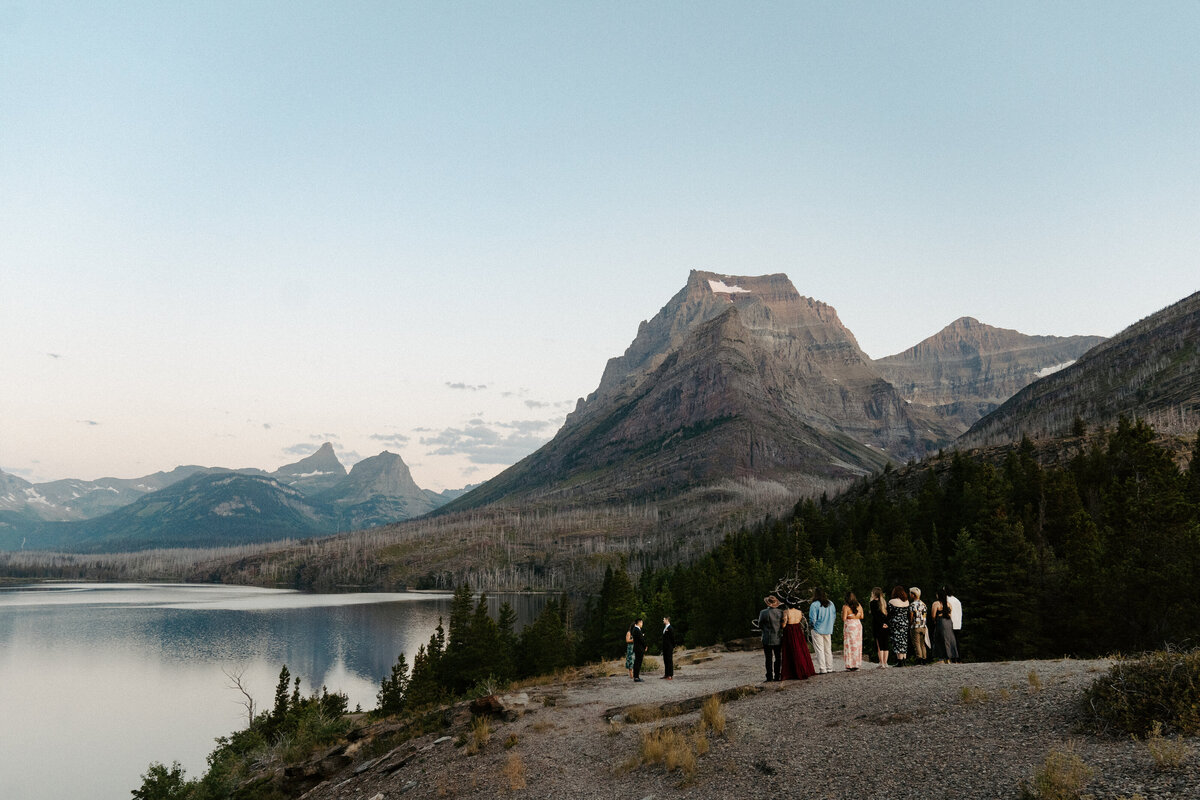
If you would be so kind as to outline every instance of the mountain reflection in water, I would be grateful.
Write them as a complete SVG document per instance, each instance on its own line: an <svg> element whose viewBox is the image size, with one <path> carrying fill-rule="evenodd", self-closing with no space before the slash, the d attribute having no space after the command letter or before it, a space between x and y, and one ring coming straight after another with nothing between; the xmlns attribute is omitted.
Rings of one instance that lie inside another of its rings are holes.
<svg viewBox="0 0 1200 800"><path fill-rule="evenodd" d="M261 710L270 706L281 665L300 678L305 695L324 687L348 694L350 707L374 708L379 684L403 651L409 662L449 612L450 594L396 593L317 595L249 587L192 585L83 584L56 583L0 589L0 714L5 732L0 754L0 798L57 797L127 798L152 759L168 764L178 759L192 777L202 774L214 738L245 726L244 700L227 675L239 674ZM503 598L514 605L520 626L530 623L547 600L538 594L489 597L493 615Z"/></svg>

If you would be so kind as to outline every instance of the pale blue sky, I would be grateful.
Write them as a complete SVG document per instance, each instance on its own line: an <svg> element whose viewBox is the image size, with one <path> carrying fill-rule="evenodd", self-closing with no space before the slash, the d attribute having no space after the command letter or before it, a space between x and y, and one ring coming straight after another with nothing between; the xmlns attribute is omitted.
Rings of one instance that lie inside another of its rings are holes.
<svg viewBox="0 0 1200 800"><path fill-rule="evenodd" d="M486 479L551 436L576 398L595 389L604 365L698 268L731 274L787 273L800 292L832 304L871 357L901 351L962 315L1033 334L1110 334L1200 287L1200 3L933 4L40 2L0 2L0 468L33 480L139 475L184 463L275 468L329 437L349 462L387 448L404 456L420 485L441 489Z"/></svg>

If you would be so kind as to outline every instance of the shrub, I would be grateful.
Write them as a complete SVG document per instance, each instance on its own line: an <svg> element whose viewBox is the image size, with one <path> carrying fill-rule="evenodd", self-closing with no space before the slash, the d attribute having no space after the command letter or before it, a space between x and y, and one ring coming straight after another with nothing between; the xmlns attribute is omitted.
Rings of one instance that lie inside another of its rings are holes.
<svg viewBox="0 0 1200 800"><path fill-rule="evenodd" d="M1146 740L1147 746L1155 762L1157 768L1166 770L1179 768L1185 763L1189 750L1187 744L1177 739L1167 739L1162 736L1162 724L1156 720Z"/></svg>
<svg viewBox="0 0 1200 800"><path fill-rule="evenodd" d="M1036 669L1031 669L1028 675L1028 683L1032 690L1036 691L1040 691L1043 687L1041 679Z"/></svg>
<svg viewBox="0 0 1200 800"><path fill-rule="evenodd" d="M159 762L152 762L143 778L142 786L130 792L135 800L183 800L191 795L194 783L185 780L182 766L176 760L169 769Z"/></svg>
<svg viewBox="0 0 1200 800"><path fill-rule="evenodd" d="M1129 734L1142 738L1149 736L1157 721L1165 729L1188 735L1200 734L1200 648L1189 652L1162 651L1114 664L1107 674L1097 679L1083 694L1084 713L1088 726L1098 732Z"/></svg>
<svg viewBox="0 0 1200 800"><path fill-rule="evenodd" d="M1035 774L1031 783L1021 782L1021 800L1079 800L1082 796L1082 790L1093 773L1074 752L1069 745L1065 751L1053 750L1048 754L1042 767Z"/></svg>

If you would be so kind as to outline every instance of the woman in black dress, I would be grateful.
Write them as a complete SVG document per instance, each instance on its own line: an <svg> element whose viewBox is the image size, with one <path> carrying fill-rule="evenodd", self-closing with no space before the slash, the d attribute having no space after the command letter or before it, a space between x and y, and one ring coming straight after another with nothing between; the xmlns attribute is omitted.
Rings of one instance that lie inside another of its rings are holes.
<svg viewBox="0 0 1200 800"><path fill-rule="evenodd" d="M871 591L871 598L870 603L872 618L872 628L880 667L886 667L891 644L887 621L888 611L887 600L881 587L874 587Z"/></svg>

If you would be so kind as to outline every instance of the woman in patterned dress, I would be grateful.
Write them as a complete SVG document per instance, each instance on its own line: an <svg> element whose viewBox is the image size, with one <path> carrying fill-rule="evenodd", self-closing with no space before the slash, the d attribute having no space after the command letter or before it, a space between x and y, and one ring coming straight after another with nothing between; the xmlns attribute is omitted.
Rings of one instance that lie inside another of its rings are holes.
<svg viewBox="0 0 1200 800"><path fill-rule="evenodd" d="M909 592L912 624L911 641L915 663L926 663L928 651L927 606L921 599L921 590L917 587L910 587Z"/></svg>
<svg viewBox="0 0 1200 800"><path fill-rule="evenodd" d="M902 586L896 585L893 590L888 606L888 615L887 619L890 636L891 649L895 652L897 660L897 666L903 666L908 652L911 622L911 609L907 592Z"/></svg>
<svg viewBox="0 0 1200 800"><path fill-rule="evenodd" d="M843 623L843 653L845 669L849 671L857 670L862 663L862 620L864 616L864 610L857 600L856 596L853 592L849 592L841 611Z"/></svg>

